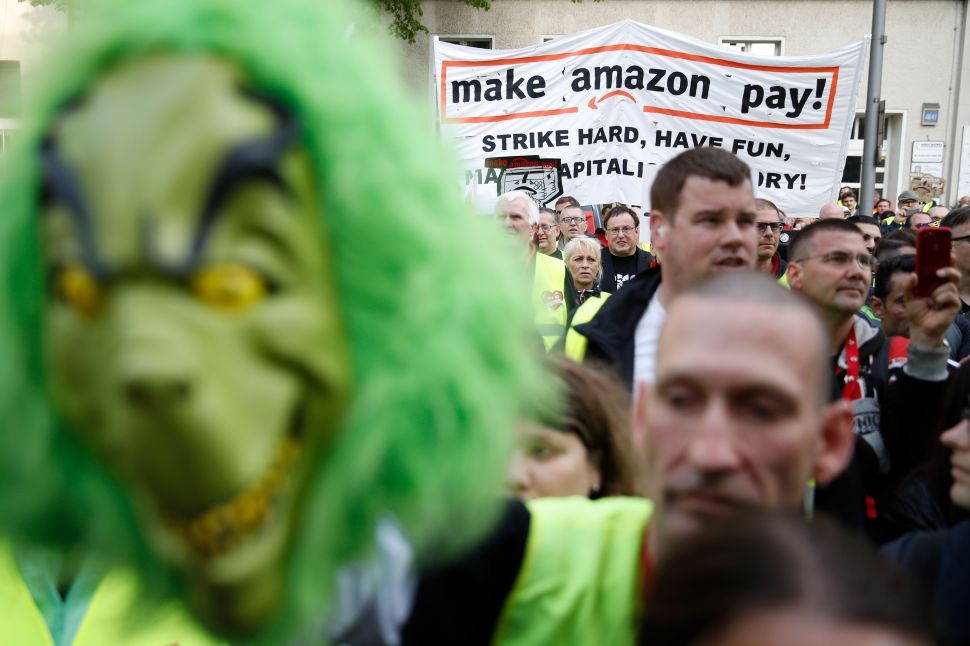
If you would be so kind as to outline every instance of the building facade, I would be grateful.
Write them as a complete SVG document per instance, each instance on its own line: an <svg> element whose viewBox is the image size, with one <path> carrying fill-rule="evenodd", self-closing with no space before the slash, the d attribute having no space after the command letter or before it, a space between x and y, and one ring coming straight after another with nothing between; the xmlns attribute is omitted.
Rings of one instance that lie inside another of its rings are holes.
<svg viewBox="0 0 970 646"><path fill-rule="evenodd" d="M39 69L43 64L45 49L56 36L67 28L68 20L66 14L48 7L33 7L29 3L16 0L0 0L0 152L4 151L15 136L23 115L24 99L33 88L31 81L38 78Z"/></svg>
<svg viewBox="0 0 970 646"><path fill-rule="evenodd" d="M482 11L453 0L424 0L422 20L431 34L419 34L415 44L403 44L403 74L408 85L433 108L433 40L438 38L475 46L509 50L539 44L551 38L628 19L689 35L728 48L769 56L797 56L826 52L860 40L871 31L873 0L606 0L575 3L568 0L493 0L490 11ZM913 188L926 198L935 197L944 204L955 204L959 195L970 193L970 67L965 64L969 55L968 0L888 0L882 93L885 104L885 140L877 167L876 191L893 199L903 190ZM858 188L860 180L867 79L864 75L857 102L857 119L852 131L843 183Z"/></svg>

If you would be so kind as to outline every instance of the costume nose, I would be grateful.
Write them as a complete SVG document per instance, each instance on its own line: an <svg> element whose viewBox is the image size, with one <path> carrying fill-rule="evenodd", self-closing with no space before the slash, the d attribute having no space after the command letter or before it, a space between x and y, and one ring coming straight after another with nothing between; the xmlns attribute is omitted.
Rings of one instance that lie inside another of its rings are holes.
<svg viewBox="0 0 970 646"><path fill-rule="evenodd" d="M122 377L122 384L123 394L129 403L141 408L160 409L168 409L182 405L189 401L192 391L190 381L184 372L168 369L136 368L130 367L123 370Z"/></svg>
<svg viewBox="0 0 970 646"><path fill-rule="evenodd" d="M110 357L106 358L114 372L120 399L135 407L162 412L184 405L192 399L193 385L200 371L198 348L187 340L191 337L183 320L172 313L177 310L164 308L166 293L129 289L119 290L112 302L108 315L115 328L116 341Z"/></svg>

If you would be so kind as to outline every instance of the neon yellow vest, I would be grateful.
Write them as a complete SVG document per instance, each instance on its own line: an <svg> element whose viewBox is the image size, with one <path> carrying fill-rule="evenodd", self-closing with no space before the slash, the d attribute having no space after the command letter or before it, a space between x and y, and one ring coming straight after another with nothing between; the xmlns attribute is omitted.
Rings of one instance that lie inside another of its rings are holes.
<svg viewBox="0 0 970 646"><path fill-rule="evenodd" d="M194 623L183 607L174 601L142 612L144 603L140 597L136 579L130 571L113 570L102 579L91 599L71 646L100 646L118 644L128 646L162 646L172 644L180 646L205 646L227 643L215 639ZM8 546L0 541L0 615L2 619L2 643L20 646L54 646L54 642L43 617L23 579Z"/></svg>
<svg viewBox="0 0 970 646"><path fill-rule="evenodd" d="M641 592L641 555L646 528L652 512L652 502L638 498L606 498L595 501L580 497L539 499L529 502L531 518L526 551L518 577L503 610L492 644L506 646L537 646L565 644L572 646L627 646L635 643L635 617Z"/></svg>
<svg viewBox="0 0 970 646"><path fill-rule="evenodd" d="M611 294L607 292L601 292L600 297L589 298L580 305L575 311L565 339L564 353L567 358L581 364L585 355L588 341L584 335L575 330L575 326L591 321Z"/></svg>
<svg viewBox="0 0 970 646"><path fill-rule="evenodd" d="M535 326L542 337L546 350L550 350L564 335L567 314L564 291L565 279L565 266L563 261L540 253L535 253L535 271L532 294Z"/></svg>

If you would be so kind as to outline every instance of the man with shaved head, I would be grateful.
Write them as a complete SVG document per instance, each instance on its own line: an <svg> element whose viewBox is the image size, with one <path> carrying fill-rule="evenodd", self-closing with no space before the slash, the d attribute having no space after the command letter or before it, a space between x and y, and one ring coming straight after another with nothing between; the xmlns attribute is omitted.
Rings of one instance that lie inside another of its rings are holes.
<svg viewBox="0 0 970 646"><path fill-rule="evenodd" d="M806 482L812 478L825 485L846 465L851 448L851 409L845 402L829 402L830 373L825 356L830 335L818 316L797 296L772 284L768 276L726 276L714 278L679 298L672 307L659 343L657 381L641 398L636 432L645 435L648 458L646 470L656 506L648 535L651 549L662 553L665 544L700 528L708 520L753 507L795 510L801 506Z"/></svg>
<svg viewBox="0 0 970 646"><path fill-rule="evenodd" d="M819 212L818 219L843 219L846 217L843 209L838 204L832 203L827 203L822 206Z"/></svg>
<svg viewBox="0 0 970 646"><path fill-rule="evenodd" d="M697 531L711 521L752 509L801 510L807 482L829 483L844 469L852 450L851 406L843 401L829 402L828 332L811 306L766 275L751 271L721 275L689 286L673 301L659 339L655 386L641 385L632 433L647 457L644 465L651 501L632 498L549 498L510 504L499 528L476 551L451 568L429 574L419 585L414 609L405 628L405 643L515 644L528 643L633 644L633 627L652 571L649 566L674 542Z"/></svg>

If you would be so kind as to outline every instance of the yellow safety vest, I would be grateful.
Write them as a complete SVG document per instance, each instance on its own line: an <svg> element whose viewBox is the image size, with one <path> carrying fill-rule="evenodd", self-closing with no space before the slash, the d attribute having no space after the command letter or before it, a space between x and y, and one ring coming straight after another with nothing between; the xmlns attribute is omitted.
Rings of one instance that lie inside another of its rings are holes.
<svg viewBox="0 0 970 646"><path fill-rule="evenodd" d="M564 353L567 358L578 363L582 363L587 347L587 338L576 330L575 326L591 321L611 294L607 292L601 292L598 297L589 298L577 308L565 337Z"/></svg>
<svg viewBox="0 0 970 646"><path fill-rule="evenodd" d="M506 601L492 644L496 646L530 646L560 644L583 646L632 646L635 642L635 622L641 596L642 574L641 558L647 525L652 514L652 503L647 499L616 497L592 501L582 497L537 499L529 502L530 526L525 555L516 582Z"/></svg>
<svg viewBox="0 0 970 646"><path fill-rule="evenodd" d="M563 336L565 330L567 315L564 289L565 283L565 265L563 261L537 252L535 256L535 270L532 294L535 327L542 337L547 351L551 350Z"/></svg>
<svg viewBox="0 0 970 646"><path fill-rule="evenodd" d="M227 643L213 637L197 625L179 603L173 600L145 611L135 575L131 571L117 569L111 571L101 580L90 601L71 646L102 646L110 644L123 644L127 646L162 646L176 644L180 646L207 646ZM3 618L1 642L21 646L55 646L43 616L21 575L9 546L0 541L0 614Z"/></svg>

